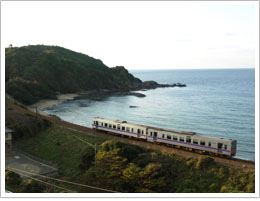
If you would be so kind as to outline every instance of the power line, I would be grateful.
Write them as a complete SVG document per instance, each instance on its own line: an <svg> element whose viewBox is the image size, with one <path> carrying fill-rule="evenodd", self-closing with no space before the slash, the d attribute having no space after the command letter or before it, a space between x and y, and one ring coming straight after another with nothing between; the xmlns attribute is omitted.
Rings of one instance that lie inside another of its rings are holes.
<svg viewBox="0 0 260 201"><path fill-rule="evenodd" d="M95 156L95 165L96 167L96 162L97 148L97 144L95 143L96 144L92 144L74 135L73 134L74 137L82 142L87 144L93 148L94 148Z"/></svg>
<svg viewBox="0 0 260 201"><path fill-rule="evenodd" d="M83 142L84 143L85 143L94 148L95 148L96 144L92 144L74 135L72 136Z"/></svg>
<svg viewBox="0 0 260 201"><path fill-rule="evenodd" d="M38 174L25 171L13 168L10 168L6 167L7 170L14 170L20 172L26 173L28 174L37 176L45 178L50 179L57 181L71 184L85 187L94 189L99 190L115 193L121 193L116 191L115 191L102 188L91 186L83 184L73 182L60 179L55 178L42 175Z"/></svg>
<svg viewBox="0 0 260 201"><path fill-rule="evenodd" d="M27 177L31 178L32 180L36 180L37 181L48 185L53 186L60 189L65 190L68 192L73 192L73 193L76 191L69 190L65 188L58 186L54 184L52 184L48 182L46 182L36 178L30 176L19 172L17 171L12 170L8 168L7 169L18 174L20 174Z"/></svg>

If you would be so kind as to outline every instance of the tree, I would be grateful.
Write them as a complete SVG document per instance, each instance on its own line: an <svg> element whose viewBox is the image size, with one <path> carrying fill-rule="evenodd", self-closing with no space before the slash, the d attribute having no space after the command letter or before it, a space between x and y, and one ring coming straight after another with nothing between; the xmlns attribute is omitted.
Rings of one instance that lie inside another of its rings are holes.
<svg viewBox="0 0 260 201"><path fill-rule="evenodd" d="M140 191L142 182L141 174L143 170L139 167L134 164L135 163L130 163L127 168L123 170L122 178L127 184L128 188L128 192L136 192Z"/></svg>
<svg viewBox="0 0 260 201"><path fill-rule="evenodd" d="M142 172L141 175L142 181L142 185L147 189L148 189L153 192L163 192L166 186L166 179L164 175L163 169L161 164L157 163L149 163Z"/></svg>
<svg viewBox="0 0 260 201"><path fill-rule="evenodd" d="M81 158L81 164L79 165L79 169L80 168L82 172L84 172L93 165L93 162L95 158L95 152L93 148L92 147L88 147L83 151L84 153Z"/></svg>

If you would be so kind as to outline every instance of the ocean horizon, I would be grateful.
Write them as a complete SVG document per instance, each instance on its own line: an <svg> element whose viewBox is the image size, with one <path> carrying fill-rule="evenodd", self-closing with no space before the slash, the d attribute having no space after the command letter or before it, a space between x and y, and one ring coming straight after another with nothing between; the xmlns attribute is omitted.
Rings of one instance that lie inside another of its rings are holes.
<svg viewBox="0 0 260 201"><path fill-rule="evenodd" d="M209 136L228 138L237 140L237 158L255 161L255 68L247 68L231 69L180 69L170 70L166 69L162 70L129 70L134 76L144 81L153 80L161 84L183 83L188 87L160 88L144 91L138 91L146 96L142 98L133 96L115 96L115 95L103 97L97 100L87 97L65 102L61 104L45 110L46 113L55 115L66 121L85 126L91 127L93 117L104 117L104 118L125 120L129 122L136 123L163 128L185 131L190 131Z"/></svg>

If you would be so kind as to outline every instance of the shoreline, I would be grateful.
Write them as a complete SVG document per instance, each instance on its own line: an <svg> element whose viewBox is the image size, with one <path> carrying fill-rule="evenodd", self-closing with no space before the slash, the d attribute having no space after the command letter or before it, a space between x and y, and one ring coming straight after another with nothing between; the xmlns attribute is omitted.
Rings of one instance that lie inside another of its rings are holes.
<svg viewBox="0 0 260 201"><path fill-rule="evenodd" d="M57 99L45 99L38 101L38 102L28 106L27 108L31 111L34 112L36 111L36 105L37 107L37 112L40 114L44 115L48 115L43 110L53 107L62 103L69 100L73 100L77 97L81 96L83 94L75 93L71 93L69 94L61 94L57 95Z"/></svg>
<svg viewBox="0 0 260 201"><path fill-rule="evenodd" d="M92 95L127 95L139 97L145 97L145 95L137 91L144 91L152 89L160 88L173 87L186 87L186 84L177 83L171 84L158 84L157 82L153 81L145 81L144 83L143 81L143 86L141 87L130 89L104 89L92 90L83 92L60 94L55 97L58 99L44 99L37 102L31 105L27 106L27 109L33 112L36 112L36 106L37 108L37 112L41 114L47 115L49 115L42 111L44 110L53 107L62 103L69 100L73 100L81 96Z"/></svg>
<svg viewBox="0 0 260 201"><path fill-rule="evenodd" d="M146 97L143 94L131 91L124 91L110 90L102 89L100 90L93 90L82 92L74 93L62 94L56 95L57 99L43 99L31 105L27 106L27 109L33 112L36 112L36 105L37 107L37 111L39 114L46 115L50 115L42 111L48 109L63 103L63 102L71 100L75 100L77 98L87 96L94 96L113 95L130 95L138 97Z"/></svg>

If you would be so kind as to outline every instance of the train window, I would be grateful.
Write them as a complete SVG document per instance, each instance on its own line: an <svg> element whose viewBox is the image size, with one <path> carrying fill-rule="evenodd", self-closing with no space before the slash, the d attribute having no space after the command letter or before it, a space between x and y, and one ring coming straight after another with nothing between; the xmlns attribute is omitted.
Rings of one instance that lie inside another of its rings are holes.
<svg viewBox="0 0 260 201"><path fill-rule="evenodd" d="M96 121L95 124L98 125L98 121Z"/></svg>
<svg viewBox="0 0 260 201"><path fill-rule="evenodd" d="M187 137L186 140L186 142L191 143L191 138Z"/></svg>
<svg viewBox="0 0 260 201"><path fill-rule="evenodd" d="M130 131L130 128L128 127L126 127L126 131Z"/></svg>
<svg viewBox="0 0 260 201"><path fill-rule="evenodd" d="M144 134L144 131L142 129L142 134Z"/></svg>
<svg viewBox="0 0 260 201"><path fill-rule="evenodd" d="M167 135L167 139L171 139L171 136L169 135Z"/></svg>
<svg viewBox="0 0 260 201"><path fill-rule="evenodd" d="M137 133L140 134L141 132L141 130L139 129L137 129Z"/></svg>
<svg viewBox="0 0 260 201"><path fill-rule="evenodd" d="M112 126L113 125L109 124L109 128L112 128Z"/></svg>
<svg viewBox="0 0 260 201"><path fill-rule="evenodd" d="M120 129L120 125L117 125L117 129L121 130Z"/></svg>
<svg viewBox="0 0 260 201"><path fill-rule="evenodd" d="M225 149L227 149L227 145L225 143L224 148Z"/></svg>
<svg viewBox="0 0 260 201"><path fill-rule="evenodd" d="M148 134L148 130L146 128L146 134Z"/></svg>
<svg viewBox="0 0 260 201"><path fill-rule="evenodd" d="M165 136L165 134L162 134L162 138L166 137Z"/></svg>
<svg viewBox="0 0 260 201"><path fill-rule="evenodd" d="M193 139L193 144L198 144L198 140L197 139Z"/></svg>
<svg viewBox="0 0 260 201"><path fill-rule="evenodd" d="M105 127L107 127L107 123L105 123Z"/></svg>
<svg viewBox="0 0 260 201"><path fill-rule="evenodd" d="M134 130L135 129L131 128L131 132L134 132Z"/></svg>
<svg viewBox="0 0 260 201"><path fill-rule="evenodd" d="M113 125L113 128L116 129L116 125Z"/></svg>
<svg viewBox="0 0 260 201"><path fill-rule="evenodd" d="M205 145L205 141L202 141L201 139L200 144L201 145Z"/></svg>
<svg viewBox="0 0 260 201"><path fill-rule="evenodd" d="M125 130L125 127L122 127L122 130Z"/></svg>
<svg viewBox="0 0 260 201"><path fill-rule="evenodd" d="M157 132L154 132L154 137L157 137Z"/></svg>
<svg viewBox="0 0 260 201"><path fill-rule="evenodd" d="M103 122L102 121L101 126L103 126Z"/></svg>
<svg viewBox="0 0 260 201"><path fill-rule="evenodd" d="M173 140L178 141L178 137L177 136L173 136Z"/></svg>
<svg viewBox="0 0 260 201"><path fill-rule="evenodd" d="M152 136L152 132L150 132L150 136Z"/></svg>
<svg viewBox="0 0 260 201"><path fill-rule="evenodd" d="M184 137L180 137L180 141L184 141Z"/></svg>
<svg viewBox="0 0 260 201"><path fill-rule="evenodd" d="M211 142L208 142L208 146L211 147Z"/></svg>

